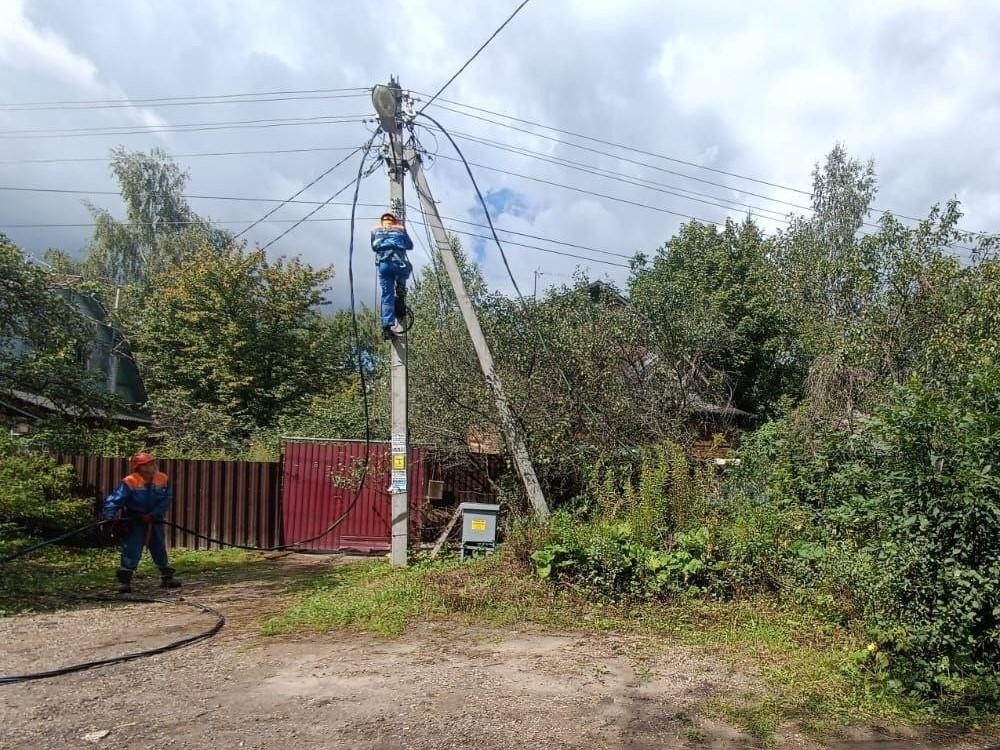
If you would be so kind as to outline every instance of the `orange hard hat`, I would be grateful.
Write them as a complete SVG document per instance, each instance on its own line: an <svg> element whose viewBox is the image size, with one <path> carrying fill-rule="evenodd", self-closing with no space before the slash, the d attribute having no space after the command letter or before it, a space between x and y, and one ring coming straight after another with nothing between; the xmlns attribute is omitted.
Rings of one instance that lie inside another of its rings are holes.
<svg viewBox="0 0 1000 750"><path fill-rule="evenodd" d="M153 455L145 452L141 452L134 455L130 460L130 467L132 471L137 470L140 466L154 462L156 459Z"/></svg>

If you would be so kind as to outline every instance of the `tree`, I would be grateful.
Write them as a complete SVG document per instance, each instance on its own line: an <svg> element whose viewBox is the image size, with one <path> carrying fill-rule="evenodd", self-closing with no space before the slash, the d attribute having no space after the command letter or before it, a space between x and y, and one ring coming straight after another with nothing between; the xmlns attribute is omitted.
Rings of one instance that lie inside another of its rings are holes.
<svg viewBox="0 0 1000 750"><path fill-rule="evenodd" d="M318 310L333 270L326 268L315 269L295 259L269 262L262 250L248 252L234 246L221 251L205 245L183 262L168 280L153 289L134 326L134 352L143 369L152 406L169 434L184 435L193 409L200 409L201 429L215 429L205 440L214 445L224 445L226 437L238 444L254 430L271 425L281 412L298 406L311 394L322 393L343 378L344 362L330 361L328 329Z"/></svg>
<svg viewBox="0 0 1000 750"><path fill-rule="evenodd" d="M230 235L213 227L193 212L183 194L188 180L188 173L179 168L162 149L154 148L148 153L127 151L120 147L112 150L110 169L120 188L126 211L126 222L118 222L107 210L88 205L96 224L86 266L90 275L110 280L120 284L141 284L184 261L195 249L208 245L219 249L228 244Z"/></svg>
<svg viewBox="0 0 1000 750"><path fill-rule="evenodd" d="M102 376L86 369L94 336L94 323L86 319L57 293L46 272L26 261L20 249L0 233L0 393L25 392L48 399L60 410L67 413L97 414L115 401L105 390Z"/></svg>
<svg viewBox="0 0 1000 750"><path fill-rule="evenodd" d="M774 260L780 272L781 305L794 317L807 361L837 348L851 319L863 306L872 282L867 270L878 260L870 255L871 248L858 242L858 235L870 213L877 190L877 181L872 160L866 163L850 158L842 145L837 144L827 157L822 169L818 163L813 172L813 216L794 218L786 231L777 233L773 242Z"/></svg>
<svg viewBox="0 0 1000 750"><path fill-rule="evenodd" d="M640 257L630 281L630 299L646 319L645 325L652 329L658 355L670 362L678 389L688 398L729 402L750 413L765 415L773 411L782 393L796 390L802 374L792 339L791 320L778 303L776 275L768 257L769 246L758 227L749 219L739 224L728 220L722 229L696 222L688 223L649 260Z"/></svg>

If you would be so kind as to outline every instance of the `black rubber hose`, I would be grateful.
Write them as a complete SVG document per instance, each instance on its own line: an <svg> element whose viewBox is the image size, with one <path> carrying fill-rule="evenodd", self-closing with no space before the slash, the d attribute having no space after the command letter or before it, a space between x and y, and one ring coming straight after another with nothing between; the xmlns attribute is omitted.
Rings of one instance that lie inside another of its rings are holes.
<svg viewBox="0 0 1000 750"><path fill-rule="evenodd" d="M0 676L0 685L14 684L64 675L156 655L210 638L220 631L225 624L225 616L216 609L200 603L151 597L110 597L91 596L87 597L71 597L78 600L91 601L153 603L173 604L187 606L215 616L217 620L208 630L176 640L159 647L133 652L118 656L74 664L54 669L18 675Z"/></svg>

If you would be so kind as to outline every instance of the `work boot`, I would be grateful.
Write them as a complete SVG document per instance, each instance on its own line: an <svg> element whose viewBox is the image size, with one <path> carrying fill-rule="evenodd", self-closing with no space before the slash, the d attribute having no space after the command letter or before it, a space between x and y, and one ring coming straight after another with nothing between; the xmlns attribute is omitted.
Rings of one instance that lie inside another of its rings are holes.
<svg viewBox="0 0 1000 750"><path fill-rule="evenodd" d="M171 589L181 587L182 583L174 578L175 570L169 567L160 568L161 576L161 587Z"/></svg>
<svg viewBox="0 0 1000 750"><path fill-rule="evenodd" d="M116 571L116 577L119 583L117 591L120 594L125 594L132 592L131 582L135 571L121 568Z"/></svg>

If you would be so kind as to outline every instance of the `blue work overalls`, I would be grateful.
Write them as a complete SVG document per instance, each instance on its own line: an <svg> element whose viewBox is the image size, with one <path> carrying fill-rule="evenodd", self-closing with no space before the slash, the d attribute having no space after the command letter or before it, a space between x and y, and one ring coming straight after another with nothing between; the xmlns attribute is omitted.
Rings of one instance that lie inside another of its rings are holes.
<svg viewBox="0 0 1000 750"><path fill-rule="evenodd" d="M396 285L404 287L412 271L412 267L405 253L413 248L412 241L402 224L394 224L387 228L379 226L371 231L371 246L376 255L381 298L381 323L384 328L393 326L396 321Z"/></svg>
<svg viewBox="0 0 1000 750"><path fill-rule="evenodd" d="M107 519L113 518L121 509L123 519L131 522L131 528L122 544L121 565L122 570L136 571L148 536L148 547L153 561L161 570L169 567L163 525L159 523L145 524L140 517L150 514L155 521L162 521L172 501L172 492L167 475L158 471L148 485L139 473L134 473L125 477L117 489L105 501L102 516Z"/></svg>

